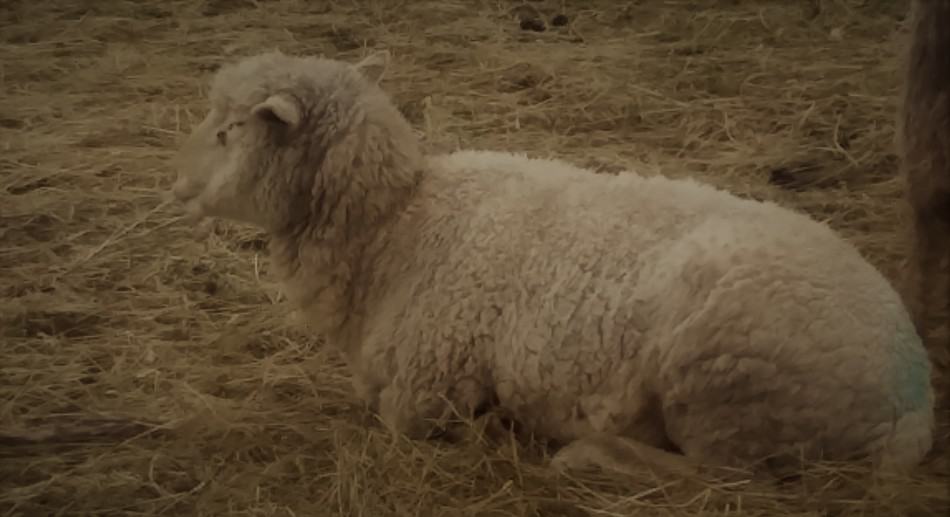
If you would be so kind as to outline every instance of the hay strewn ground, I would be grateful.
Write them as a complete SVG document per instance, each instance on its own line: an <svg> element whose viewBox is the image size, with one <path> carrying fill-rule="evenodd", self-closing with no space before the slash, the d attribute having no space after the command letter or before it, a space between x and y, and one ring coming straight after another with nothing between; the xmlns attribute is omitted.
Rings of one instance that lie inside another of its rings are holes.
<svg viewBox="0 0 950 517"><path fill-rule="evenodd" d="M0 290L0 402L0 508L4 515L566 515L945 515L950 507L950 465L940 449L913 479L870 487L858 471L815 466L801 480L778 488L764 482L704 485L652 475L616 480L594 473L573 479L556 478L545 466L541 448L507 443L405 443L366 426L337 358L306 337L287 330L276 290L268 281L265 241L250 229L221 223L204 239L197 239L159 199L173 177L166 161L189 124L203 115L202 91L208 74L225 59L274 47L355 59L368 47L392 49L396 62L384 83L434 151L458 146L525 150L534 155L561 157L608 172L635 166L648 173L698 177L744 195L775 200L828 220L891 277L901 256L899 194L892 140L896 85L894 43L905 6L900 1L770 1L530 2L546 21L563 12L571 24L536 33L519 27L517 2L498 1L110 0L7 0L0 4ZM946 350L933 351L942 371L948 367ZM944 417L939 442L949 437Z"/></svg>

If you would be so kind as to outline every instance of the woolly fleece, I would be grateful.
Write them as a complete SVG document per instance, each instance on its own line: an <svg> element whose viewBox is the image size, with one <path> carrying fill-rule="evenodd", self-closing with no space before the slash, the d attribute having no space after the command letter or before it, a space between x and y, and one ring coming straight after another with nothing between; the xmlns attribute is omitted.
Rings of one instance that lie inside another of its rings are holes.
<svg viewBox="0 0 950 517"><path fill-rule="evenodd" d="M930 448L934 423L929 361L900 298L882 275L827 226L773 204L741 199L697 182L634 174L596 175L563 162L500 152L470 150L425 157L410 127L378 85L389 56L377 53L354 65L327 59L269 53L243 59L219 70L210 95L212 111L182 147L175 193L194 217L222 217L254 224L271 232L271 254L291 301L302 310L307 324L341 351L351 368L356 389L390 426L413 437L426 437L450 402L469 415L488 405L500 405L528 431L565 443L575 442L560 459L571 465L605 440L681 451L690 461L743 467L767 456L846 459L868 456L882 467L902 470L914 466Z"/></svg>

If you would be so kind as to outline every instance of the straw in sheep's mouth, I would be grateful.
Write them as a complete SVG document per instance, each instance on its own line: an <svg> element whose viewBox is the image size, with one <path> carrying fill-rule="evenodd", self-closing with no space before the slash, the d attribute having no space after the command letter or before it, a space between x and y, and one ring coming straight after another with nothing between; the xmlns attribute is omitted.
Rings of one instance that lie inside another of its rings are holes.
<svg viewBox="0 0 950 517"><path fill-rule="evenodd" d="M183 194L176 193L174 189L166 190L162 195L162 202L165 204L174 205L180 207L183 212L179 220L188 224L198 224L206 218L200 206L200 201L198 201L199 194Z"/></svg>

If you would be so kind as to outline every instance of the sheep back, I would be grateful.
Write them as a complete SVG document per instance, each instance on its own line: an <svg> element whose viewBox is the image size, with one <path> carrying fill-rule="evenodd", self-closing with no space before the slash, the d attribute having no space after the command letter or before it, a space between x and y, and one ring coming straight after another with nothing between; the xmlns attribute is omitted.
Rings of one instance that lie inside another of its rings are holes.
<svg viewBox="0 0 950 517"><path fill-rule="evenodd" d="M885 443L899 441L913 463L929 448L933 415L929 362L900 299L883 276L831 228L777 205L742 199L698 182L622 173L618 176L594 175L560 161L538 160L501 152L463 151L430 159L429 172L415 198L385 234L385 251L374 267L380 280L366 309L362 351L370 370L388 372L407 394L447 393L458 379L474 379L537 433L567 442L591 432L626 433L659 416L671 440L688 455L724 463L748 460L803 445L807 454L840 457L862 451L884 456ZM920 426L896 432L897 423L910 414ZM403 404L423 404L418 397Z"/></svg>

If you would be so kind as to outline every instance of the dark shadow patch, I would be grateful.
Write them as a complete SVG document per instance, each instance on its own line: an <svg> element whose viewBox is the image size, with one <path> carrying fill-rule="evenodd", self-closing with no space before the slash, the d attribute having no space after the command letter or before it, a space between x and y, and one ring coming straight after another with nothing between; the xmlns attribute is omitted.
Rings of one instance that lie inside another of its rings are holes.
<svg viewBox="0 0 950 517"><path fill-rule="evenodd" d="M19 224L11 223L9 219L5 221L0 219L7 230L4 234L5 239L9 242L20 242L24 241L43 242L49 242L55 239L56 233L55 229L57 221L55 218L45 214L39 214L26 218L20 218L23 222Z"/></svg>
<svg viewBox="0 0 950 517"><path fill-rule="evenodd" d="M37 337L41 335L58 336L69 338L76 338L92 336L100 333L100 326L106 319L97 314L78 311L39 311L28 311L14 319L13 323L7 325L4 334L8 337Z"/></svg>
<svg viewBox="0 0 950 517"><path fill-rule="evenodd" d="M260 334L248 337L241 348L248 354L258 360L262 360L272 356L284 350L287 345L283 342L273 338L272 336L267 336Z"/></svg>
<svg viewBox="0 0 950 517"><path fill-rule="evenodd" d="M202 275L196 275L192 278L186 279L182 282L182 287L194 292L199 292L209 296L214 296L225 290L228 286L227 282L219 275L213 272Z"/></svg>
<svg viewBox="0 0 950 517"><path fill-rule="evenodd" d="M550 80L551 76L538 67L529 63L520 63L500 73L497 85L497 90L501 92L508 93L518 92L535 88Z"/></svg>
<svg viewBox="0 0 950 517"><path fill-rule="evenodd" d="M48 178L42 178L20 185L15 185L7 188L7 193L14 195L22 195L38 189L52 186L52 184Z"/></svg>
<svg viewBox="0 0 950 517"><path fill-rule="evenodd" d="M347 28L335 28L325 31L322 35L327 38L333 47L338 51L342 52L355 50L363 47L363 38L354 30ZM366 41L367 46L372 46L372 42Z"/></svg>
<svg viewBox="0 0 950 517"><path fill-rule="evenodd" d="M6 43L13 44L19 44L21 45L38 43L44 39L44 35L38 32L21 29L20 32L14 32L8 35L5 39Z"/></svg>
<svg viewBox="0 0 950 517"><path fill-rule="evenodd" d="M0 118L0 128L9 129L21 129L25 127L25 124L22 120L10 118Z"/></svg>
<svg viewBox="0 0 950 517"><path fill-rule="evenodd" d="M243 10L257 8L257 3L251 0L206 0L200 14L207 16L219 16Z"/></svg>
<svg viewBox="0 0 950 517"><path fill-rule="evenodd" d="M693 42L675 45L670 51L672 55L681 56L697 56L705 54L710 51L710 48Z"/></svg>
<svg viewBox="0 0 950 517"><path fill-rule="evenodd" d="M269 238L265 235L259 235L251 238L242 240L237 243L237 248L246 251L264 252L268 250Z"/></svg>
<svg viewBox="0 0 950 517"><path fill-rule="evenodd" d="M836 175L828 174L828 171L817 162L807 161L796 163L788 164L772 168L769 172L768 183L788 191L797 192L837 188L841 185L842 179Z"/></svg>
<svg viewBox="0 0 950 517"><path fill-rule="evenodd" d="M162 19L173 17L173 12L169 9L165 7L157 5L148 5L146 4L137 6L137 15L142 18Z"/></svg>
<svg viewBox="0 0 950 517"><path fill-rule="evenodd" d="M548 30L541 11L536 7L529 4L523 4L511 9L509 13L515 17L518 21L520 29L524 31L543 32Z"/></svg>
<svg viewBox="0 0 950 517"><path fill-rule="evenodd" d="M95 173L96 176L102 178L109 178L113 177L122 172L122 168L120 166L112 164Z"/></svg>
<svg viewBox="0 0 950 517"><path fill-rule="evenodd" d="M425 121L425 107L424 99L413 99L404 101L398 104L398 108L401 114L413 125L422 125Z"/></svg>
<svg viewBox="0 0 950 517"><path fill-rule="evenodd" d="M105 417L89 415L49 415L31 419L24 426L28 431L19 433L4 429L0 434L0 445L8 446L41 445L50 446L54 445L75 447L77 444L101 442L105 440L120 442L141 434L151 432L161 432L152 424L130 419Z"/></svg>
<svg viewBox="0 0 950 517"><path fill-rule="evenodd" d="M269 394L273 401L279 403L296 403L307 399L312 396L312 388L304 383L307 379L283 379L275 382L269 387Z"/></svg>
<svg viewBox="0 0 950 517"><path fill-rule="evenodd" d="M427 56L424 64L427 69L441 71L451 67L458 67L465 66L465 64L462 56L456 53L448 52L436 52Z"/></svg>

